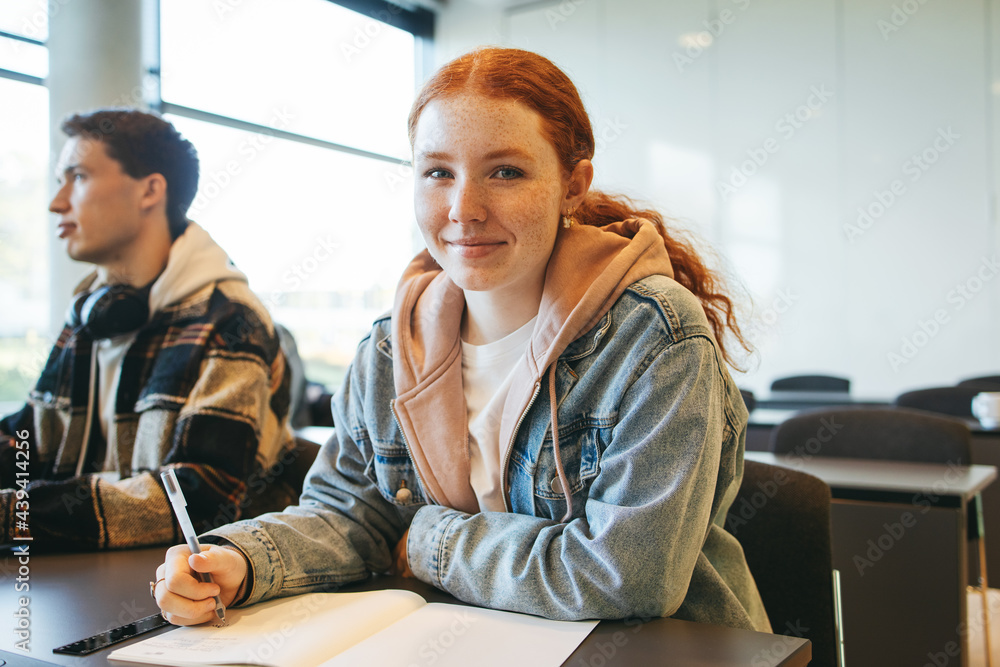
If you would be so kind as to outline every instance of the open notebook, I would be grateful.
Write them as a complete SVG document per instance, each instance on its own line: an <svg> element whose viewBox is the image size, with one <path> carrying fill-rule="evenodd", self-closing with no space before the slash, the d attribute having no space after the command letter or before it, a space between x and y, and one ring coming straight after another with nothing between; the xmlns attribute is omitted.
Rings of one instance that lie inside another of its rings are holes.
<svg viewBox="0 0 1000 667"><path fill-rule="evenodd" d="M165 665L267 665L275 667L327 667L370 664L384 667L432 664L439 667L475 665L505 667L554 667L563 663L596 625L596 621L569 622L555 621L528 615L452 604L426 603L418 594L400 589L353 593L314 593L268 601L247 608L227 610L227 627L202 626L179 628L113 651L108 659Z"/></svg>

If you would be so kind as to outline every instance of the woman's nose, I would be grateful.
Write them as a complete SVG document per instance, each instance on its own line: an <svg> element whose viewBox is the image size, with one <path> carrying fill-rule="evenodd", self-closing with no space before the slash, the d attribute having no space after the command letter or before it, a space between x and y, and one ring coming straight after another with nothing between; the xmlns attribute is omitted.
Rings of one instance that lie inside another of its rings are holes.
<svg viewBox="0 0 1000 667"><path fill-rule="evenodd" d="M461 224L466 224L485 221L487 213L485 197L480 185L467 181L458 181L454 187L449 216L452 221Z"/></svg>

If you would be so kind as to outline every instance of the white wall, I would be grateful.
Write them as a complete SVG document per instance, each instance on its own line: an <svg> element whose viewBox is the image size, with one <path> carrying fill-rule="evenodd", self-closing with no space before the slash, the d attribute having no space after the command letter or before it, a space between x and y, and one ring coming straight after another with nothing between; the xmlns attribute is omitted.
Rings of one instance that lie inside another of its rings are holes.
<svg viewBox="0 0 1000 667"><path fill-rule="evenodd" d="M440 14L436 39L437 65L479 44L506 44L541 52L563 67L580 88L601 141L595 162L598 186L644 198L710 241L752 296L754 313L747 323L758 351L740 385L762 393L774 377L802 372L827 372L851 377L856 396L889 397L909 388L951 383L963 377L1000 371L1000 243L995 202L1000 176L995 97L1000 90L1000 0L564 0L499 10L457 0ZM875 215L859 222L859 206ZM923 167L913 158L927 153ZM704 32L716 33L708 46Z"/></svg>

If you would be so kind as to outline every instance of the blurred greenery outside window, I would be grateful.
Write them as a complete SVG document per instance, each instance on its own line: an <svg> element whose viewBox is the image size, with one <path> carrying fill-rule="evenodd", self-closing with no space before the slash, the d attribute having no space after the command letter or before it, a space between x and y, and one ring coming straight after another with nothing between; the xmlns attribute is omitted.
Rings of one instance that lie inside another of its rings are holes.
<svg viewBox="0 0 1000 667"><path fill-rule="evenodd" d="M44 2L36 0L4 0L0 5L0 124L6 129L0 144L0 314L0 416L21 405L37 379L52 344L48 320L49 288L49 242L54 233L47 210L49 179L49 101L44 79L48 72L48 54L46 46L48 25Z"/></svg>
<svg viewBox="0 0 1000 667"><path fill-rule="evenodd" d="M391 308L396 283L410 258L423 246L414 222L406 119L415 91L421 40L430 37L430 15L422 10L413 12L382 2L311 0L247 0L237 3L171 0L160 2L160 71L161 111L197 149L202 163L199 191L189 213L225 249L277 321L293 332L308 379L335 391L371 323Z"/></svg>

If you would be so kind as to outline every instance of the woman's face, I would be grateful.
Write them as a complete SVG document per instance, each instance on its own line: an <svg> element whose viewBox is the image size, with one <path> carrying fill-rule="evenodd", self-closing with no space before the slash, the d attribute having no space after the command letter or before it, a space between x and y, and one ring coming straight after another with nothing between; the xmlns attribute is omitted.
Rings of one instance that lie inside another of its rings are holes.
<svg viewBox="0 0 1000 667"><path fill-rule="evenodd" d="M431 255L461 289L475 291L502 291L514 297L540 289L570 185L555 151L542 131L541 116L521 103L465 94L435 99L424 107L416 128L414 141L415 206L417 221Z"/></svg>

